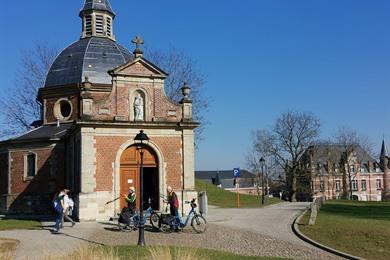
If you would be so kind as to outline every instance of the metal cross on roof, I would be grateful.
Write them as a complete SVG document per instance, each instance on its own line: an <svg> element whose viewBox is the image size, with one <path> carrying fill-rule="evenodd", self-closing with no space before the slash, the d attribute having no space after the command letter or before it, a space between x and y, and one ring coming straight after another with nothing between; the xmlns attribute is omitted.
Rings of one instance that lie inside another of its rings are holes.
<svg viewBox="0 0 390 260"><path fill-rule="evenodd" d="M132 40L132 44L133 42L136 46L136 50L135 48L134 54L141 54L143 53L141 49L141 45L145 44L144 43L143 39L140 36L136 36L135 39Z"/></svg>

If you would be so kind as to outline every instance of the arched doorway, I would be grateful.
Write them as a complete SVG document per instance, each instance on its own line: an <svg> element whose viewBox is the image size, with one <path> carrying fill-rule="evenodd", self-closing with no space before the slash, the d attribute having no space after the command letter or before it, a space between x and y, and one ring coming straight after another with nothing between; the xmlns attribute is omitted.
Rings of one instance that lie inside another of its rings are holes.
<svg viewBox="0 0 390 260"><path fill-rule="evenodd" d="M130 187L136 187L137 198L140 198L140 164L141 162L140 153L136 145L133 145L124 150L120 159L120 191L121 197L120 204L120 208L127 206L123 196L127 196ZM151 199L153 209L159 209L159 185L158 162L156 154L147 146L143 146L144 156L144 183L143 187L144 209L148 208L148 199ZM137 199L137 208L139 208L139 199Z"/></svg>

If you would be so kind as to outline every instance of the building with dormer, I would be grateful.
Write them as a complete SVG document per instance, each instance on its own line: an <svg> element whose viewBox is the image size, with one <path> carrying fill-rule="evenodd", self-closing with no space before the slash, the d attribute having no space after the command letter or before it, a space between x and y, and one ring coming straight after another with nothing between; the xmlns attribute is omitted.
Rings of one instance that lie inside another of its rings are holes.
<svg viewBox="0 0 390 260"><path fill-rule="evenodd" d="M306 152L302 158L301 162L304 169L307 169L308 174L303 174L304 177L298 178L301 187L310 186L305 189L308 197L323 197L330 199L346 198L352 195L352 199L366 201L390 201L390 170L389 157L384 140L381 149L380 161L378 162L359 145L352 145L348 148L339 144L320 144L311 146Z"/></svg>

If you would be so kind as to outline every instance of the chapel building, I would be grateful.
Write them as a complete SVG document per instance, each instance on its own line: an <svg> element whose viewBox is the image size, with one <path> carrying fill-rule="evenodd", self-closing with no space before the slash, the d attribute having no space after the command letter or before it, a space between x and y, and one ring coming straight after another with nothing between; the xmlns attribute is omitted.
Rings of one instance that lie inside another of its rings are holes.
<svg viewBox="0 0 390 260"><path fill-rule="evenodd" d="M182 88L183 96L181 103L173 103L164 93L164 81L168 74L143 57L142 38L136 37L133 41L136 46L133 54L115 41L114 26L115 14L108 0L86 0L79 14L82 22L81 38L64 49L56 58L47 75L45 85L40 88L37 100L42 104L41 123L39 127L19 136L0 143L0 212L4 214L16 213L46 214L52 211L51 201L55 193L64 188L70 189L77 205L75 211L78 218L83 221L103 220L116 215L126 204L123 197L127 195L130 187L135 187L139 199L140 177L140 146L133 140L142 129L150 139L141 145L144 152L144 197L144 201L151 199L153 209L162 209L167 186L172 186L180 200L180 211L185 214L189 210L183 201L196 198L194 171L194 129L199 125L192 119L192 103L188 93L190 89L186 83Z"/></svg>

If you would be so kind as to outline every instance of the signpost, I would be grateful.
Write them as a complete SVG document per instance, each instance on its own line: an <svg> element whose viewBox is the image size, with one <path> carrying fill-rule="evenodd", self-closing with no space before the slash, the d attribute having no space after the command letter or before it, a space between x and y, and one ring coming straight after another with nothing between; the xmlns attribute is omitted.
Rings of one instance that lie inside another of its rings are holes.
<svg viewBox="0 0 390 260"><path fill-rule="evenodd" d="M238 209L240 206L240 202L239 189L239 185L240 169L238 168L234 168L233 171L234 183L236 187L237 199L237 205Z"/></svg>

